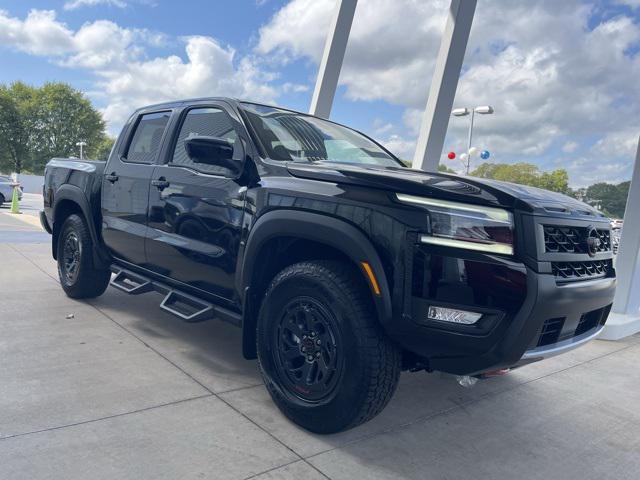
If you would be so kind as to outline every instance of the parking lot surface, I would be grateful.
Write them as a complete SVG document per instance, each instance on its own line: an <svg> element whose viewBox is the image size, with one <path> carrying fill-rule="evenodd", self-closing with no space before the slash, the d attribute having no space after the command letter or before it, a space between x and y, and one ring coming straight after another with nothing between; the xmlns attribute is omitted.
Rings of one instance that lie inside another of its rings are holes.
<svg viewBox="0 0 640 480"><path fill-rule="evenodd" d="M35 215L42 197L25 195L22 215L12 216L5 205L0 212L0 478L13 479L300 479L555 479L638 479L640 462L640 335L617 342L596 341L568 354L519 369L503 377L481 381L472 389L461 388L450 375L404 373L397 393L385 411L371 422L342 434L323 436L307 433L285 419L273 405L261 381L256 362L242 359L240 329L215 321L188 325L158 309L158 295L129 296L112 288L92 302L67 299L57 282L56 266L51 256L50 237L39 228Z"/></svg>

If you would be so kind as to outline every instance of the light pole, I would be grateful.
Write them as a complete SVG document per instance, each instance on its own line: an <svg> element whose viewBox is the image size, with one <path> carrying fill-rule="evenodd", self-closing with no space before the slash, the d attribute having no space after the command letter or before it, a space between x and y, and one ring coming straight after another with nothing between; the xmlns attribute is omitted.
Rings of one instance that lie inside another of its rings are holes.
<svg viewBox="0 0 640 480"><path fill-rule="evenodd" d="M76 143L77 144L75 145L80 147L80 160L83 160L83 147L87 145L88 144L84 141L80 141Z"/></svg>
<svg viewBox="0 0 640 480"><path fill-rule="evenodd" d="M492 106L487 105L485 106L479 106L472 108L468 108L464 107L460 108L457 108L452 111L452 115L459 117L466 116L470 114L470 124L469 128L467 149L466 170L465 172L467 176L469 174L471 157L470 151L472 142L472 136L474 123L474 119L475 113L486 115L495 113Z"/></svg>

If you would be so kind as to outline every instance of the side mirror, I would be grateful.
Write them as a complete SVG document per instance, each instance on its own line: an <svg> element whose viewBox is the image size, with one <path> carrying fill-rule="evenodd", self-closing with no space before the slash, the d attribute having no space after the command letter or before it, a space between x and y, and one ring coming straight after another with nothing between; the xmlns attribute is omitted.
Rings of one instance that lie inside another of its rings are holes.
<svg viewBox="0 0 640 480"><path fill-rule="evenodd" d="M233 159L233 144L224 139L210 136L198 136L185 140L185 149L191 160L195 163L220 166L231 170L233 174L237 174L240 169L240 162Z"/></svg>

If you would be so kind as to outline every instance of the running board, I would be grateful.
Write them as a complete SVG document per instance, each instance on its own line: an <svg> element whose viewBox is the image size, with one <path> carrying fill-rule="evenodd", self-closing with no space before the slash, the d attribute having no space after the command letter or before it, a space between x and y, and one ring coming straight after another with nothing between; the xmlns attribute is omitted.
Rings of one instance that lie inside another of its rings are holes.
<svg viewBox="0 0 640 480"><path fill-rule="evenodd" d="M119 270L111 281L110 284L116 288L128 294L136 295L149 292L153 290L153 287L150 281L140 276L125 270Z"/></svg>
<svg viewBox="0 0 640 480"><path fill-rule="evenodd" d="M128 294L136 295L154 291L165 296L159 307L164 311L174 315L186 322L199 322L215 318L240 326L242 323L240 314L188 294L162 282L154 280L142 275L117 266L112 266L111 270L115 275L109 284Z"/></svg>
<svg viewBox="0 0 640 480"><path fill-rule="evenodd" d="M160 306L160 308L179 317L186 322L197 322L207 320L214 317L213 305L205 302L195 297L173 290L166 295Z"/></svg>

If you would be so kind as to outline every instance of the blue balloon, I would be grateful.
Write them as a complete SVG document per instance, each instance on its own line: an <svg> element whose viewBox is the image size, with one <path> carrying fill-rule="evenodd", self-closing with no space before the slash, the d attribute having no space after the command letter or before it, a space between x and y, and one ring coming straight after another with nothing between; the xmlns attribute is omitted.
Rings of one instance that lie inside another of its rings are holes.
<svg viewBox="0 0 640 480"><path fill-rule="evenodd" d="M484 150L480 153L480 157L485 160L489 158L490 156L490 152L488 150Z"/></svg>

